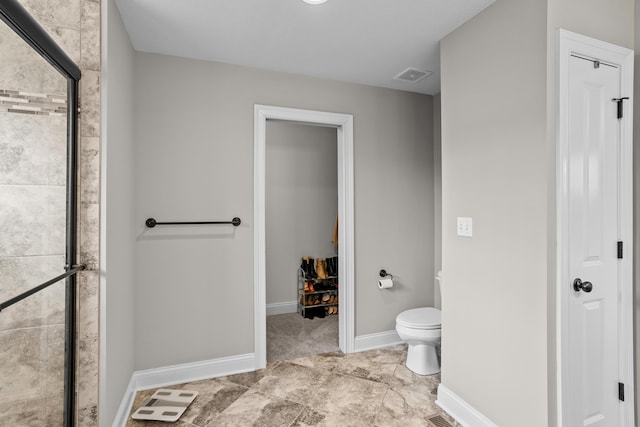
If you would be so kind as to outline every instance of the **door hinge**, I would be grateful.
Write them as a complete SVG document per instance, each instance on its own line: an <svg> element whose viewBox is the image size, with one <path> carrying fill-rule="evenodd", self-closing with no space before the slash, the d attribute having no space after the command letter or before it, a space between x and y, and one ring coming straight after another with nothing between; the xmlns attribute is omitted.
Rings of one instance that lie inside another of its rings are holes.
<svg viewBox="0 0 640 427"><path fill-rule="evenodd" d="M618 241L617 244L617 258L619 259L623 259L623 243L622 241Z"/></svg>
<svg viewBox="0 0 640 427"><path fill-rule="evenodd" d="M629 97L622 97L620 98L613 98L612 101L617 103L617 118L619 119L623 118L623 101L625 100L629 100Z"/></svg>
<svg viewBox="0 0 640 427"><path fill-rule="evenodd" d="M620 401L624 401L625 400L624 395L624 383L620 383L619 381L618 386L618 396Z"/></svg>

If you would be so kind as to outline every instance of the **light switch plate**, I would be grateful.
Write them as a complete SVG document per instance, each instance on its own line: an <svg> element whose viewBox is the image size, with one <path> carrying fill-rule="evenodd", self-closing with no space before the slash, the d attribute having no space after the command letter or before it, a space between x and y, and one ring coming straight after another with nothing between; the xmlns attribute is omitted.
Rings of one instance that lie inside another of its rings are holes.
<svg viewBox="0 0 640 427"><path fill-rule="evenodd" d="M457 217L457 235L465 237L472 237L473 228L472 223L472 218L468 217Z"/></svg>

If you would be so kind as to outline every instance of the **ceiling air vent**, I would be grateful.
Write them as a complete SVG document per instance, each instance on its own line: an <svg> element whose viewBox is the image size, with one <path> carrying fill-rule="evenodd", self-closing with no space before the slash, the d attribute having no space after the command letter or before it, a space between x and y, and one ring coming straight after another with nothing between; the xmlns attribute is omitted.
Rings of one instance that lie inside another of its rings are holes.
<svg viewBox="0 0 640 427"><path fill-rule="evenodd" d="M432 73L432 72L409 67L394 77L395 81L396 80L407 82L415 83L421 80Z"/></svg>

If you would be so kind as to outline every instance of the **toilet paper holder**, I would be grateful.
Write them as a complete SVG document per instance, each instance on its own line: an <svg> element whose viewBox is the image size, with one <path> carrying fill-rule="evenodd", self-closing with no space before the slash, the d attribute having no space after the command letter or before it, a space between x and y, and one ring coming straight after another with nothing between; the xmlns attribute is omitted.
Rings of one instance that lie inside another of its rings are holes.
<svg viewBox="0 0 640 427"><path fill-rule="evenodd" d="M380 277L384 278L390 276L391 279L393 279L393 275L392 274L388 274L385 269L381 269L379 272Z"/></svg>

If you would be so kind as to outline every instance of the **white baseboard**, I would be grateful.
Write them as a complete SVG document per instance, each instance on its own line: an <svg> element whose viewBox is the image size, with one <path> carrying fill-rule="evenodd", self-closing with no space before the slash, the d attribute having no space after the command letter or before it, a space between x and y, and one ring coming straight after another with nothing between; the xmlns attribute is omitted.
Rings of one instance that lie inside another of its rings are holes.
<svg viewBox="0 0 640 427"><path fill-rule="evenodd" d="M438 388L436 404L451 416L464 427L496 427L498 426L482 414L441 383Z"/></svg>
<svg viewBox="0 0 640 427"><path fill-rule="evenodd" d="M133 405L134 400L136 391L134 373L131 378L128 385L120 405L113 423L111 427L125 427L127 423L128 417Z"/></svg>
<svg viewBox="0 0 640 427"><path fill-rule="evenodd" d="M274 315L294 313L298 312L297 311L297 301L290 301L292 302L275 303L266 305L266 316Z"/></svg>
<svg viewBox="0 0 640 427"><path fill-rule="evenodd" d="M208 360L204 361L171 366L135 372L137 390L142 390L178 384L246 372L255 370L255 357L252 352L251 354L247 354Z"/></svg>
<svg viewBox="0 0 640 427"><path fill-rule="evenodd" d="M241 355L171 366L134 372L128 386L113 424L114 427L125 427L127 420L137 391L163 387L212 378L252 371L256 369L255 353Z"/></svg>
<svg viewBox="0 0 640 427"><path fill-rule="evenodd" d="M403 343L395 330L358 336L355 337L354 352L360 352L390 346Z"/></svg>

